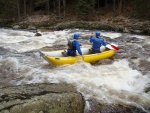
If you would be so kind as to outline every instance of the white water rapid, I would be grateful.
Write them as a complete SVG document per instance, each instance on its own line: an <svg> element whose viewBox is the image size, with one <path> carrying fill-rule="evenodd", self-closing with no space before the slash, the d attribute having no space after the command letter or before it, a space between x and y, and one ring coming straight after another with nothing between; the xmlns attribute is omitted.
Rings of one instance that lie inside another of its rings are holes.
<svg viewBox="0 0 150 113"><path fill-rule="evenodd" d="M90 44L88 42L89 35L91 31L71 30L44 32L42 32L42 36L35 36L34 37L35 33L27 31L23 31L6 29L0 29L0 74L1 81L5 82L9 82L15 85L35 83L58 83L63 82L67 83L72 84L77 88L77 90L83 94L86 100L93 98L100 102L111 104L112 103L116 104L120 104L131 105L141 109L148 113L150 109L150 91L146 92L144 90L145 88L150 87L150 72L147 72L144 76L140 71L130 67L129 63L129 59L127 58L114 59L112 62L107 64L107 59L102 62L104 63L97 65L92 65L88 63L82 62L78 62L72 65L54 66L45 61L39 54L38 50L44 47L48 47L52 48L56 50L55 45L61 45L59 49L65 48L67 43L67 39L73 35L74 31L78 31L81 35L81 41L82 45ZM125 34L120 33L106 32L102 32L102 35L109 37L113 39L120 37ZM134 37L135 36L139 38L144 40L144 43L150 44L150 37L146 36L134 35L130 34L126 34L126 36ZM134 59L134 62L138 65L140 59ZM146 62L150 62L150 58L148 58ZM142 47L139 44L138 47Z"/></svg>

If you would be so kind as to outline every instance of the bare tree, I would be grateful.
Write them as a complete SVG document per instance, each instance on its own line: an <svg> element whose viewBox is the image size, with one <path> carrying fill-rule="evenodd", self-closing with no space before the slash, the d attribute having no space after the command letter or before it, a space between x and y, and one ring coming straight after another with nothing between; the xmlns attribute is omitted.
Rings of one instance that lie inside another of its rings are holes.
<svg viewBox="0 0 150 113"><path fill-rule="evenodd" d="M54 12L55 14L56 10L56 2L57 1L53 0Z"/></svg>
<svg viewBox="0 0 150 113"><path fill-rule="evenodd" d="M113 11L115 11L116 7L116 0L113 0Z"/></svg>
<svg viewBox="0 0 150 113"><path fill-rule="evenodd" d="M61 0L58 0L58 6L59 18L60 16L60 6L61 2L60 4Z"/></svg>
<svg viewBox="0 0 150 113"><path fill-rule="evenodd" d="M18 14L18 21L20 21L20 0L17 0L17 4Z"/></svg>
<svg viewBox="0 0 150 113"><path fill-rule="evenodd" d="M35 1L36 0L28 0L29 4L29 13L32 15L34 7Z"/></svg>
<svg viewBox="0 0 150 113"><path fill-rule="evenodd" d="M107 9L107 2L109 1L105 0L105 6Z"/></svg>
<svg viewBox="0 0 150 113"><path fill-rule="evenodd" d="M119 13L123 13L122 12L123 0L120 0L119 5Z"/></svg>
<svg viewBox="0 0 150 113"><path fill-rule="evenodd" d="M65 10L66 7L66 0L63 0L63 4L64 10L64 18L66 14L65 13L66 8Z"/></svg>
<svg viewBox="0 0 150 113"><path fill-rule="evenodd" d="M99 0L97 1L98 5L98 11L100 8L100 4Z"/></svg>
<svg viewBox="0 0 150 113"><path fill-rule="evenodd" d="M24 17L26 17L26 0L24 0Z"/></svg>
<svg viewBox="0 0 150 113"><path fill-rule="evenodd" d="M50 20L50 11L49 4L50 6L49 1L49 0L47 0L47 4L48 16Z"/></svg>

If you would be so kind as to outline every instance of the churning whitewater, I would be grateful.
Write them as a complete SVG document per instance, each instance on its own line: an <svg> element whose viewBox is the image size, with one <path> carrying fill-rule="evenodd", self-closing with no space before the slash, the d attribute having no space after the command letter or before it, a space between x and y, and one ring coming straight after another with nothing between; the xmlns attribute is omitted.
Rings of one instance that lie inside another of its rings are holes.
<svg viewBox="0 0 150 113"><path fill-rule="evenodd" d="M150 91L146 91L150 86L150 73L148 65L150 61L149 55L148 51L150 50L149 46L144 46L150 44L150 37L146 36L136 35L124 33L106 32L102 31L102 36L104 36L106 41L112 41L120 46L120 50L115 55L113 59L106 59L101 61L96 65L91 65L90 63L86 63L82 61L79 61L72 65L55 66L50 64L41 57L39 53L39 49L46 48L51 50L66 49L67 47L67 38L70 38L74 32L79 32L81 35L80 41L82 45L89 45L89 37L92 31L86 30L78 30L78 29L58 31L45 32L41 32L42 36L35 36L34 37L35 33L28 31L23 31L7 29L0 29L0 72L1 84L8 84L17 85L35 83L60 83L62 82L72 84L77 88L77 90L83 94L86 100L93 98L100 102L110 104L118 104L131 105L141 109L148 113L150 109ZM130 53L137 54L138 57L128 57L128 54L132 54ZM141 50L144 54L137 53ZM123 41L126 36L126 44ZM141 65L142 60L145 64ZM126 46L126 50L122 47Z"/></svg>

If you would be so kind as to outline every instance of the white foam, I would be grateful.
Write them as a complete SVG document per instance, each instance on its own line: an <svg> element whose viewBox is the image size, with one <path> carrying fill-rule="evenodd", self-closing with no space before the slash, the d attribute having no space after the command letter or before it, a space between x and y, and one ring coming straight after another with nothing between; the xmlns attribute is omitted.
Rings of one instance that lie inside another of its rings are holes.
<svg viewBox="0 0 150 113"><path fill-rule="evenodd" d="M110 37L112 39L117 38L123 35L121 33L109 32L101 32L102 37L103 36Z"/></svg>
<svg viewBox="0 0 150 113"><path fill-rule="evenodd" d="M132 34L134 35L131 35L131 37L135 37L141 39L145 39L149 37L150 36L146 36L136 35Z"/></svg>
<svg viewBox="0 0 150 113"><path fill-rule="evenodd" d="M10 30L0 29L3 32L0 35L0 43L6 47L4 48L8 48L13 49L19 52L25 52L31 50L37 49L47 46L52 46L55 41L59 39L61 43L61 40L68 40L66 39L68 32L69 31L57 31L45 33L42 34L42 36L34 36L34 33L29 32L25 31L20 31Z"/></svg>
<svg viewBox="0 0 150 113"><path fill-rule="evenodd" d="M145 86L149 81L147 77L145 79L141 74L141 73L136 70L134 70L130 68L127 60L120 60L115 62L111 65L107 65L93 66L88 63L84 63L84 62L79 63L79 62L73 65L66 65L59 67L54 68L56 69L36 73L36 77L32 74L34 79L30 81L30 83L41 82L46 80L52 83L65 82L75 85L82 94L84 94L85 98L93 97L94 94L95 98L100 99L104 99L103 101L111 102L114 99L110 97L112 93L118 97L119 96L117 92L124 91L122 90L126 91L126 93L121 95L128 95L127 92L133 93L136 94L140 94L138 93L144 94L143 89Z"/></svg>

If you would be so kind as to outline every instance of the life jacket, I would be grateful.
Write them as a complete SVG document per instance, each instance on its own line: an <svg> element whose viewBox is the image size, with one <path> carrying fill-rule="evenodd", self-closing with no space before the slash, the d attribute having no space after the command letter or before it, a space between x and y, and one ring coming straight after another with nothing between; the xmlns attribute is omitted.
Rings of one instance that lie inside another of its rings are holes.
<svg viewBox="0 0 150 113"><path fill-rule="evenodd" d="M72 42L75 41L74 39L70 40L72 39L68 39L68 44L67 44L69 49L74 49L76 48L72 46Z"/></svg>

